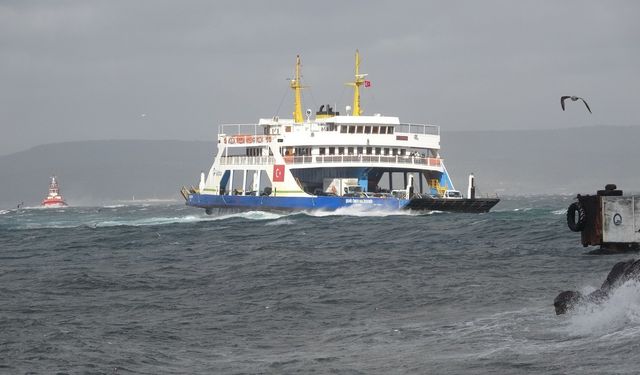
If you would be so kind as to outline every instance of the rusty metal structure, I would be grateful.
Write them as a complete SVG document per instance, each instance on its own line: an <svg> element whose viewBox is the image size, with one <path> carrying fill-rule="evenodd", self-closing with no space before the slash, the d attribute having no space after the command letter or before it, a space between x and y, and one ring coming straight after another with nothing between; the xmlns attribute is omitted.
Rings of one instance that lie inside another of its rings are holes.
<svg viewBox="0 0 640 375"><path fill-rule="evenodd" d="M577 195L577 201L568 206L567 215L567 223L570 230L581 233L581 241L583 246L600 246L600 252L619 252L640 250L640 196L624 196L622 190L618 190L616 184L607 184L604 190L599 190L596 195Z"/></svg>

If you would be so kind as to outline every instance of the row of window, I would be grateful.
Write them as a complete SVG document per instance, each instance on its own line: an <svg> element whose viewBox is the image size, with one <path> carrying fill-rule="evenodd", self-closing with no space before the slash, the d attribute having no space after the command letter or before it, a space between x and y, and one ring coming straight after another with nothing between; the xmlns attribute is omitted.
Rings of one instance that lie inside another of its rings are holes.
<svg viewBox="0 0 640 375"><path fill-rule="evenodd" d="M394 126L389 126L367 125L340 125L340 133L359 134L394 134Z"/></svg>
<svg viewBox="0 0 640 375"><path fill-rule="evenodd" d="M339 125L340 133L349 134L394 134L394 126L368 125ZM328 131L336 131L338 126L335 124L327 124L325 128L327 132ZM292 126L285 126L285 132L292 132ZM265 135L269 131L265 128Z"/></svg>
<svg viewBox="0 0 640 375"><path fill-rule="evenodd" d="M341 146L339 147L319 147L317 150L319 155L373 155L396 156L408 156L437 157L437 151L430 149L424 154L402 148L378 147L369 147L361 146L345 147ZM312 147L283 147L279 150L283 156L312 156ZM264 154L261 148L246 148L246 156L263 156ZM269 153L270 157L272 155L270 151Z"/></svg>
<svg viewBox="0 0 640 375"><path fill-rule="evenodd" d="M407 150L402 148L401 149L397 148L379 147L319 147L319 155L384 155L403 156L407 155Z"/></svg>

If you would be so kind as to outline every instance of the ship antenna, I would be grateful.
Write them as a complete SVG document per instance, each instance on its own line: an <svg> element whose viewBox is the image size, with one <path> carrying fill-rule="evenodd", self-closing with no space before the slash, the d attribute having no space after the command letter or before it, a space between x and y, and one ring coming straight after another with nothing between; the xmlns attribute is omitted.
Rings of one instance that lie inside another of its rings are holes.
<svg viewBox="0 0 640 375"><path fill-rule="evenodd" d="M353 107L353 116L359 116L363 113L360 105L360 91L359 89L361 85L365 84L365 77L369 74L360 74L359 71L360 59L358 50L356 50L355 59L355 74L354 81L346 84L354 88Z"/></svg>
<svg viewBox="0 0 640 375"><path fill-rule="evenodd" d="M296 60L295 78L290 81L290 86L294 91L294 110L293 115L295 123L302 123L304 122L302 110L301 95L301 89L304 87L301 85L300 72L301 61L299 55L297 55Z"/></svg>

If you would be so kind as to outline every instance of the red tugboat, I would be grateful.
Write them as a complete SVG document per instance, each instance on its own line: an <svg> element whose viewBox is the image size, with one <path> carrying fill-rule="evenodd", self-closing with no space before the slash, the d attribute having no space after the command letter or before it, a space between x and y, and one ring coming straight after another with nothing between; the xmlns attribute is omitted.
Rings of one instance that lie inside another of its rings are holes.
<svg viewBox="0 0 640 375"><path fill-rule="evenodd" d="M59 187L55 176L52 176L48 192L48 196L42 201L41 205L45 207L66 207L67 203L63 199L63 198L59 193Z"/></svg>

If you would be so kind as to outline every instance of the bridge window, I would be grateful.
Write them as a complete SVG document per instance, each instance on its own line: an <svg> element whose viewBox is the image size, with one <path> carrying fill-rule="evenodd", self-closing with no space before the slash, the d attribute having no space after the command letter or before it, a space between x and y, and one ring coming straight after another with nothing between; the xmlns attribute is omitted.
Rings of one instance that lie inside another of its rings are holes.
<svg viewBox="0 0 640 375"><path fill-rule="evenodd" d="M354 147L348 147L348 155L353 155L354 153Z"/></svg>
<svg viewBox="0 0 640 375"><path fill-rule="evenodd" d="M357 128L356 133L360 134L363 133L363 126L358 126L357 125L356 130Z"/></svg>
<svg viewBox="0 0 640 375"><path fill-rule="evenodd" d="M357 153L358 155L362 155L363 153L363 147L357 147Z"/></svg>
<svg viewBox="0 0 640 375"><path fill-rule="evenodd" d="M380 147L376 147L375 150L375 155L380 155L381 153L381 149Z"/></svg>
<svg viewBox="0 0 640 375"><path fill-rule="evenodd" d="M297 156L307 156L311 154L311 149L307 147L298 147L296 148L295 149L295 153L293 153Z"/></svg>
<svg viewBox="0 0 640 375"><path fill-rule="evenodd" d="M379 131L379 127L377 126L373 126L372 129L372 134L378 134Z"/></svg>
<svg viewBox="0 0 640 375"><path fill-rule="evenodd" d="M380 129L380 134L386 134L386 128L385 126L381 126Z"/></svg>
<svg viewBox="0 0 640 375"><path fill-rule="evenodd" d="M400 151L400 155L403 156L407 155L406 154L406 149L401 149Z"/></svg>
<svg viewBox="0 0 640 375"><path fill-rule="evenodd" d="M384 148L384 155L389 155L389 153L390 149L388 148Z"/></svg>
<svg viewBox="0 0 640 375"><path fill-rule="evenodd" d="M329 155L334 155L335 153L335 147L329 147Z"/></svg>
<svg viewBox="0 0 640 375"><path fill-rule="evenodd" d="M325 155L326 149L325 147L320 147L319 150L319 154L321 155Z"/></svg>
<svg viewBox="0 0 640 375"><path fill-rule="evenodd" d="M349 126L349 132L350 134L354 134L356 131L356 127L352 125L353 126Z"/></svg>
<svg viewBox="0 0 640 375"><path fill-rule="evenodd" d="M339 147L338 150L338 154L340 155L344 155L344 149L346 148L342 147Z"/></svg>
<svg viewBox="0 0 640 375"><path fill-rule="evenodd" d="M393 156L397 156L398 154L398 150L397 148L393 148L392 150L392 154Z"/></svg>
<svg viewBox="0 0 640 375"><path fill-rule="evenodd" d="M364 127L364 131L366 134L370 134L371 132L371 126L366 126Z"/></svg>
<svg viewBox="0 0 640 375"><path fill-rule="evenodd" d="M372 153L372 147L367 147L366 149L366 153L367 155L371 155Z"/></svg>
<svg viewBox="0 0 640 375"><path fill-rule="evenodd" d="M387 129L387 134L393 134L394 132L394 128L393 126L389 126Z"/></svg>

